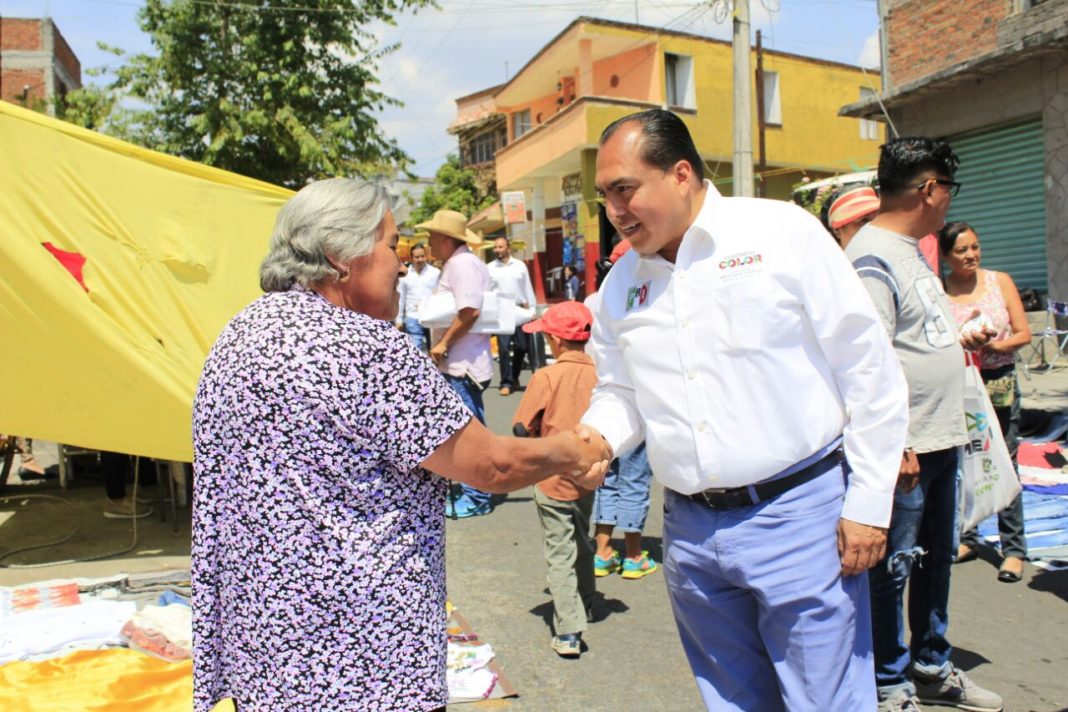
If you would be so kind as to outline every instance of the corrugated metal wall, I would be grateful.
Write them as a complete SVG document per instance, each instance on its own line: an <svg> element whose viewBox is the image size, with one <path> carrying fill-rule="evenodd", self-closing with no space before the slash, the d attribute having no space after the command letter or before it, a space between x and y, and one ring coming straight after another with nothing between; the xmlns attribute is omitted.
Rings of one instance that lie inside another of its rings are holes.
<svg viewBox="0 0 1068 712"><path fill-rule="evenodd" d="M983 267L1009 273L1019 288L1031 287L1047 292L1046 220L1044 177L1044 153L1041 118L1036 118L985 130L951 137L947 139L962 162L955 178L963 184L959 195L952 201L947 220L967 222L975 228L981 242Z"/></svg>

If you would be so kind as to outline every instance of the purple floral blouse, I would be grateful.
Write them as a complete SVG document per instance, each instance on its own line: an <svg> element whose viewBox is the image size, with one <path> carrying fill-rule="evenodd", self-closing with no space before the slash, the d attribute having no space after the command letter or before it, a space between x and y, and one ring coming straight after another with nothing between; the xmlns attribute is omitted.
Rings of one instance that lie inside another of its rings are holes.
<svg viewBox="0 0 1068 712"><path fill-rule="evenodd" d="M444 545L445 482L418 465L472 417L429 360L393 325L334 305L299 286L288 292L266 294L238 314L222 332L207 359L194 402L195 469L192 559L195 711L208 711L220 698L234 697L241 712L299 710L427 710L447 702Z"/></svg>

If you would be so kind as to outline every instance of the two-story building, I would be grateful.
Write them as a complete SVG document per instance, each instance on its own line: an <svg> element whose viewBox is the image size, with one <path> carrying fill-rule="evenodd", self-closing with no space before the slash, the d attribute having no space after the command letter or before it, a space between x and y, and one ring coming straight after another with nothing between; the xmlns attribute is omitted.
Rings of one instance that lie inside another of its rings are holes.
<svg viewBox="0 0 1068 712"><path fill-rule="evenodd" d="M883 109L874 97L842 107L842 115L890 121L899 135L925 135L947 138L962 161L956 178L964 185L951 205L948 219L972 223L981 239L984 266L1011 274L1019 288L1032 287L1060 301L1068 300L1068 0L883 0L881 26L885 51Z"/></svg>
<svg viewBox="0 0 1068 712"><path fill-rule="evenodd" d="M595 198L594 180L597 143L601 132L614 119L649 108L665 107L683 116L706 163L706 173L724 193L731 193L732 131L732 49L730 43L692 34L580 16L550 41L505 84L457 100L458 113L451 129L461 137L461 154L482 135L497 137L482 139L491 148L497 191L525 191L530 221L512 232L532 244L537 258L531 266L538 284L568 261L584 267L586 284L593 285L595 259L610 249L613 232ZM765 161L756 168L759 195L787 199L792 186L801 181L874 166L884 133L875 122L838 117L838 107L880 89L878 71L867 72L857 67L768 50L763 52L764 118L753 118L755 154L761 123L765 134ZM475 153L473 161L482 166L491 152Z"/></svg>

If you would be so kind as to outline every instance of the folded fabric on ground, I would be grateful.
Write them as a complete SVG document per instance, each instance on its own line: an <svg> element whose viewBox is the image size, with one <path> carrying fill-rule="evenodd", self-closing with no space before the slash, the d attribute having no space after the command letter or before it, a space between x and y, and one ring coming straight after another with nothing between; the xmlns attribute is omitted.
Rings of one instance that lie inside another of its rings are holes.
<svg viewBox="0 0 1068 712"><path fill-rule="evenodd" d="M23 612L0 614L0 664L16 660L26 660L76 649L89 649L122 644L121 629L136 611L136 604L126 601L86 601L78 605L35 609Z"/></svg>
<svg viewBox="0 0 1068 712"><path fill-rule="evenodd" d="M1026 486L1022 495L1025 521L1025 528L1029 559L1045 559L1062 558L1063 547L1068 547L1068 496L1035 493ZM1000 546L996 517L991 517L979 524L979 535L992 545Z"/></svg>
<svg viewBox="0 0 1068 712"><path fill-rule="evenodd" d="M49 608L76 605L80 603L78 585L72 582L52 585L29 586L0 590L0 615L44 608Z"/></svg>
<svg viewBox="0 0 1068 712"><path fill-rule="evenodd" d="M69 712L73 711L142 712L173 712L190 709L192 697L192 662L170 663L124 648L113 648L105 650L80 651L46 661L9 663L0 667L0 708L6 712Z"/></svg>
<svg viewBox="0 0 1068 712"><path fill-rule="evenodd" d="M179 661L192 657L192 631L191 608L181 603L163 606L149 605L140 610L122 627L121 632L130 647L168 661Z"/></svg>
<svg viewBox="0 0 1068 712"><path fill-rule="evenodd" d="M506 678L495 660L495 653L491 645L482 643L467 621L451 603L446 603L448 644L446 676L449 693L449 704L516 696L517 692Z"/></svg>

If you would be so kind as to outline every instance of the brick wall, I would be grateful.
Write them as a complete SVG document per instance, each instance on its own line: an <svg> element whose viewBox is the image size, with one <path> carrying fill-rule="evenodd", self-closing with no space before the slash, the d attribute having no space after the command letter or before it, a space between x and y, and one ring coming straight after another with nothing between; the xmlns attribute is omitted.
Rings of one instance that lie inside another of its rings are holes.
<svg viewBox="0 0 1068 712"><path fill-rule="evenodd" d="M81 87L81 70L79 61L53 22L53 50L56 60L76 83L76 87Z"/></svg>
<svg viewBox="0 0 1068 712"><path fill-rule="evenodd" d="M42 50L41 33L41 21L34 19L22 19L0 18L0 51L17 50L25 50L38 51Z"/></svg>
<svg viewBox="0 0 1068 712"><path fill-rule="evenodd" d="M1013 0L888 0L887 5L888 59L890 84L898 86L969 60L996 49L998 45L998 24L1012 12Z"/></svg>
<svg viewBox="0 0 1068 712"><path fill-rule="evenodd" d="M24 104L32 108L45 97L45 74L43 70L37 69L4 69L0 86L2 93L0 99L20 105ZM23 96L24 88L30 86L25 95L25 102Z"/></svg>

